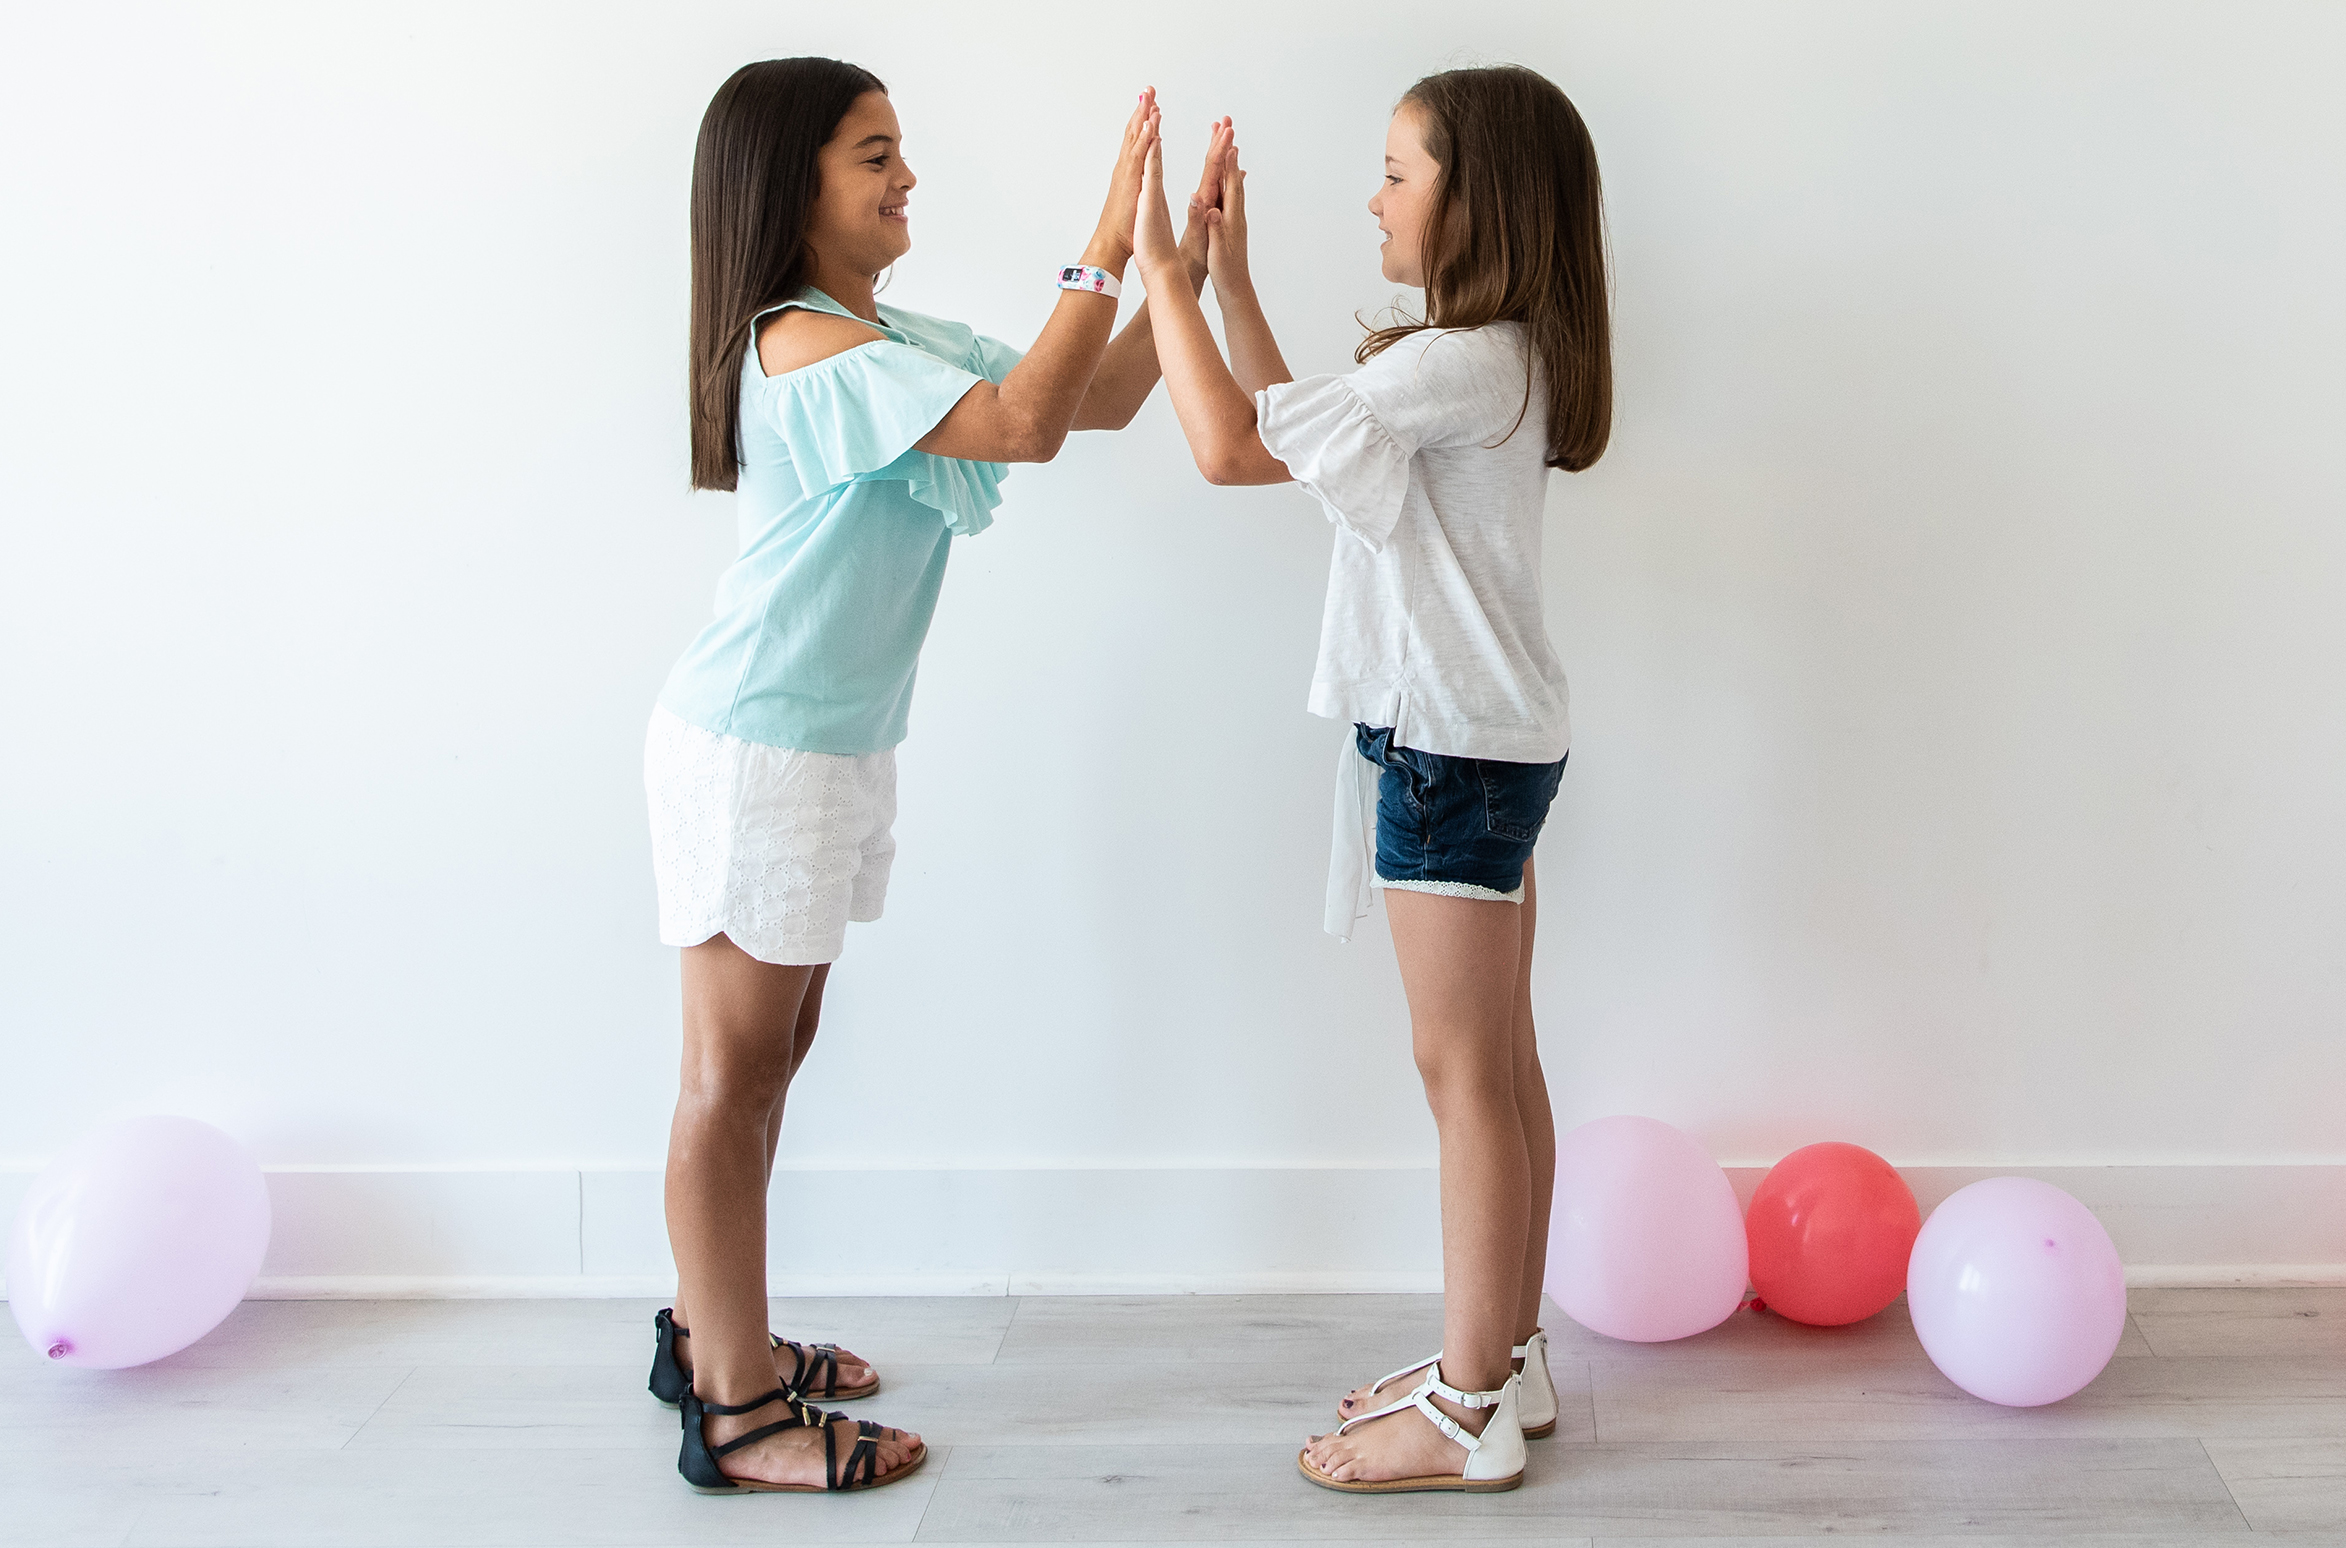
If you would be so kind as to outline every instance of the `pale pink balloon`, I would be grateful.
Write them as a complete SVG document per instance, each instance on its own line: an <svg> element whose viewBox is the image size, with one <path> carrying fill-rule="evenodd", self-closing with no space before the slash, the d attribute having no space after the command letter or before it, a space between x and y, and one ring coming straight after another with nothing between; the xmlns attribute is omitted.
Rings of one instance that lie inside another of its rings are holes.
<svg viewBox="0 0 2346 1548"><path fill-rule="evenodd" d="M2107 1232L2087 1207L2057 1187L2034 1179L2002 1176L1971 1184L1944 1200L1921 1228L1910 1259L1907 1283L1908 1311L1920 1341L1941 1372L1966 1392L2000 1405L2028 1407L2056 1402L2084 1388L2106 1367L2122 1335L2127 1311L2123 1264Z"/></svg>
<svg viewBox="0 0 2346 1548"><path fill-rule="evenodd" d="M92 1134L56 1158L37 1178L18 1211L10 1238L6 1269L10 1309L29 1344L53 1361L104 1369L144 1364L184 1348L214 1328L241 1300L260 1268L271 1230L271 1210L264 1180L252 1158L228 1135L195 1119L155 1116L124 1120Z"/></svg>
<svg viewBox="0 0 2346 1548"><path fill-rule="evenodd" d="M1696 1140L1668 1124L1646 1117L1616 1116L1587 1123L1560 1139L1545 1286L1566 1315L1596 1332L1630 1341L1655 1342L1690 1336L1716 1326L1735 1311L1747 1286L1748 1252L1742 1215L1728 1177Z"/></svg>

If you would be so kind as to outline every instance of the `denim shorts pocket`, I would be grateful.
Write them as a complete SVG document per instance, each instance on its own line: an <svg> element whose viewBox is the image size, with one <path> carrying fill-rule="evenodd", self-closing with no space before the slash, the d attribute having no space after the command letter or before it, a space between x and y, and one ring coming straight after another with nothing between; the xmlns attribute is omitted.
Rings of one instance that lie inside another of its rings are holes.
<svg viewBox="0 0 2346 1548"><path fill-rule="evenodd" d="M1483 790L1487 828L1491 834L1518 843L1535 843L1542 828L1560 784L1565 760L1545 765L1530 765L1477 759L1474 766Z"/></svg>

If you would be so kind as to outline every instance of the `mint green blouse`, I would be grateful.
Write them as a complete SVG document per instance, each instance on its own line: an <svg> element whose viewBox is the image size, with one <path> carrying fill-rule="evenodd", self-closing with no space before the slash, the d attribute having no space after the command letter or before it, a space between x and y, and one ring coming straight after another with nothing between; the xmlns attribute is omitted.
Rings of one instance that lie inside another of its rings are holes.
<svg viewBox="0 0 2346 1548"><path fill-rule="evenodd" d="M957 323L881 305L881 338L777 377L764 374L753 334L742 367L737 498L740 556L719 578L715 615L672 670L659 699L673 714L711 732L772 746L839 755L888 750L905 738L919 652L933 617L953 535L971 535L990 526L1006 465L933 456L912 448L980 379L1001 382L1021 352ZM790 307L853 316L824 293L811 289L759 317Z"/></svg>

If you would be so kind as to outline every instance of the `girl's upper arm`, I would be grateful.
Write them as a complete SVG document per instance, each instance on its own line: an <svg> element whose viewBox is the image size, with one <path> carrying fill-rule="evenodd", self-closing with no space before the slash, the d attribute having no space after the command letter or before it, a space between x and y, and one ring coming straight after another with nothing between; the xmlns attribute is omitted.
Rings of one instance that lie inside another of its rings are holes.
<svg viewBox="0 0 2346 1548"><path fill-rule="evenodd" d="M974 362L982 378L917 444L919 450L935 455L974 461L1021 462L1038 460L1042 445L1039 428L1025 417L1012 413L1000 398L1000 386L1022 359L1024 353L994 338L978 335Z"/></svg>
<svg viewBox="0 0 2346 1548"><path fill-rule="evenodd" d="M1427 329L1399 339L1352 374L1349 381L1385 427L1410 451L1483 443L1505 433L1522 407L1525 378L1522 357L1510 330L1487 328L1463 330Z"/></svg>

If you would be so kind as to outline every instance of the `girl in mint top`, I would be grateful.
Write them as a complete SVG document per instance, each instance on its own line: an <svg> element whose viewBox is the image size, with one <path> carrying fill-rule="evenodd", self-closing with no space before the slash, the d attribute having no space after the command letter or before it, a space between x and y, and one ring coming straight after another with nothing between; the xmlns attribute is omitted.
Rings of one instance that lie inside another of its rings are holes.
<svg viewBox="0 0 2346 1548"><path fill-rule="evenodd" d="M719 584L716 613L672 670L646 737L645 773L662 940L680 949L683 1054L665 1190L678 1299L656 1316L651 1393L682 1408L678 1471L702 1491L871 1489L912 1475L927 1457L919 1436L827 1410L877 1392L882 1376L853 1352L768 1334L766 1186L787 1091L818 1027L825 984L851 924L879 918L894 855L895 747L905 736L919 650L933 616L952 540L990 525L1008 463L1049 461L1070 429L1122 427L1158 379L1146 307L1110 341L1146 154L1159 135L1153 93L1143 93L1125 128L1101 221L1038 338L1024 354L959 324L877 304L876 279L912 247L902 129L882 83L851 63L802 57L748 65L720 87L701 124L692 188L691 422L693 486L736 493L742 551ZM1207 185L1192 208L1190 294L1205 281ZM812 1218L777 1224L778 1255L840 1223ZM1218 172L1228 135L1218 127L1206 163Z"/></svg>
<svg viewBox="0 0 2346 1548"><path fill-rule="evenodd" d="M835 754L880 752L904 740L919 651L934 612L953 536L972 536L991 524L1007 465L933 455L913 447L980 379L1000 385L1022 352L960 324L881 305L876 339L778 376L767 376L753 347L742 357L737 501L741 554L718 583L717 614L673 669L659 701L680 718L709 731L771 746ZM833 299L811 287L788 306L853 318Z"/></svg>

